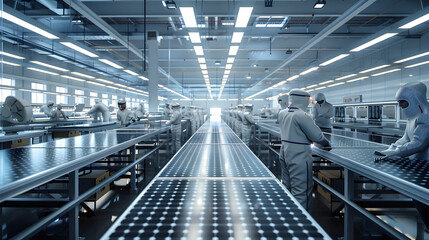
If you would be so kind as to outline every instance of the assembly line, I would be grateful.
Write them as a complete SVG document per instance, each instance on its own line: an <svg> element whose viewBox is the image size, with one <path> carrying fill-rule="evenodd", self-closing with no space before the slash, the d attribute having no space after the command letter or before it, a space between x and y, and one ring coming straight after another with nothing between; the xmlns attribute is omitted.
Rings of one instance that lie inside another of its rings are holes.
<svg viewBox="0 0 429 240"><path fill-rule="evenodd" d="M429 240L429 44L429 0L211 0L200 1L168 0L2 0L0 16L0 240L164 239L168 240L331 239L340 240L375 239Z"/></svg>

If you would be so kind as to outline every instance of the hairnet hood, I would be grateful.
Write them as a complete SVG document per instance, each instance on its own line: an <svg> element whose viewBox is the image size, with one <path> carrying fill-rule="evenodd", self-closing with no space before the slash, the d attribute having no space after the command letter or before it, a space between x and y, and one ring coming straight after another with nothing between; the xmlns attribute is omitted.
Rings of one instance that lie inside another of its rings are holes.
<svg viewBox="0 0 429 240"><path fill-rule="evenodd" d="M299 89L292 89L289 93L289 98L290 102L289 107L296 107L304 111L306 111L306 107L307 108L309 103L310 95L309 93L303 90Z"/></svg>
<svg viewBox="0 0 429 240"><path fill-rule="evenodd" d="M418 117L421 113L428 113L429 109L429 104L426 99L426 93L427 89L426 85L420 82L411 82L413 83L408 83L398 89L395 97L397 101L404 100L408 102L408 107L402 109L405 116L410 119Z"/></svg>
<svg viewBox="0 0 429 240"><path fill-rule="evenodd" d="M180 104L178 103L173 103L172 106L172 108L176 108L180 107Z"/></svg>
<svg viewBox="0 0 429 240"><path fill-rule="evenodd" d="M48 101L46 105L50 106L48 105L54 105L54 102L52 101Z"/></svg>
<svg viewBox="0 0 429 240"><path fill-rule="evenodd" d="M243 108L243 106L244 105L240 104L236 107L241 108Z"/></svg>
<svg viewBox="0 0 429 240"><path fill-rule="evenodd" d="M324 94L322 93L318 93L316 94L314 99L316 100L314 101L326 101L326 98Z"/></svg>
<svg viewBox="0 0 429 240"><path fill-rule="evenodd" d="M119 99L118 102L118 104L125 104L126 103L125 99Z"/></svg>

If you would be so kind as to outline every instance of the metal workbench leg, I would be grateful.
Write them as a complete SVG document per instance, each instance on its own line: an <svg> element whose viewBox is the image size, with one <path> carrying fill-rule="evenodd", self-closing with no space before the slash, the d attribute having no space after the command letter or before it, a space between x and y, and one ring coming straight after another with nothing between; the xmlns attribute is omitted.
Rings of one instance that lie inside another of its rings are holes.
<svg viewBox="0 0 429 240"><path fill-rule="evenodd" d="M171 155L172 153L171 148L172 150L172 146L170 146L170 143L172 144L172 140L171 143L170 141L167 145L167 151L168 155ZM170 131L169 129L167 132L167 141L169 141L171 136ZM159 138L156 140L158 140L157 142L159 145Z"/></svg>
<svg viewBox="0 0 429 240"><path fill-rule="evenodd" d="M262 129L258 128L258 137L260 141L258 143L258 157L262 156L261 155L261 147L262 145L261 140L262 142L261 134L261 130Z"/></svg>
<svg viewBox="0 0 429 240"><path fill-rule="evenodd" d="M345 205L344 210L344 239L350 240L353 239L354 233L353 214L353 210L351 206ZM354 173L348 169L344 169L344 195L346 199L352 201L354 197Z"/></svg>
<svg viewBox="0 0 429 240"><path fill-rule="evenodd" d="M79 205L76 205L69 213L69 223L68 221L69 229L69 239L71 240L80 238L79 237L79 220L78 216L79 210ZM74 200L79 197L78 196L79 192L78 186L79 182L78 171L74 171L70 173L69 174L69 182L68 186L69 190L69 199L70 201Z"/></svg>
<svg viewBox="0 0 429 240"><path fill-rule="evenodd" d="M137 187L136 170L136 166L135 166L130 169L131 174L130 179L130 190L131 194L133 194L137 193ZM136 145L134 145L130 148L131 154L130 152L131 161L134 162L136 161Z"/></svg>

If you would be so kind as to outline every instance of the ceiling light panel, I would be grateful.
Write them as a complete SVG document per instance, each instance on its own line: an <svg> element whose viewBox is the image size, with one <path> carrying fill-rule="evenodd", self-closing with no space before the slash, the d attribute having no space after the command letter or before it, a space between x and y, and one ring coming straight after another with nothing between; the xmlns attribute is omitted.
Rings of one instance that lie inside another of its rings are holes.
<svg viewBox="0 0 429 240"><path fill-rule="evenodd" d="M286 80L290 81L294 80L300 77L300 75L295 75L290 77Z"/></svg>
<svg viewBox="0 0 429 240"><path fill-rule="evenodd" d="M189 36L192 43L201 43L201 38L199 32L189 32Z"/></svg>
<svg viewBox="0 0 429 240"><path fill-rule="evenodd" d="M202 46L194 46L194 50L197 56L201 56L205 54L204 53Z"/></svg>
<svg viewBox="0 0 429 240"><path fill-rule="evenodd" d="M414 20L398 28L401 29L409 29L421 24L427 21L429 21L429 14L427 14Z"/></svg>
<svg viewBox="0 0 429 240"><path fill-rule="evenodd" d="M310 68L306 70L299 74L301 75L305 75L311 72L315 71L320 67L314 67Z"/></svg>
<svg viewBox="0 0 429 240"><path fill-rule="evenodd" d="M127 69L123 71L129 74L134 76L138 76L138 74L130 70Z"/></svg>
<svg viewBox="0 0 429 240"><path fill-rule="evenodd" d="M99 56L95 54L76 45L70 42L59 42L62 44L76 51L93 58L97 57Z"/></svg>
<svg viewBox="0 0 429 240"><path fill-rule="evenodd" d="M83 82L87 81L79 78L78 78L70 76L65 75L61 75L61 77L70 79L82 82Z"/></svg>
<svg viewBox="0 0 429 240"><path fill-rule="evenodd" d="M198 61L200 64L205 64L206 62L205 58L204 57L200 57L199 56Z"/></svg>
<svg viewBox="0 0 429 240"><path fill-rule="evenodd" d="M232 64L235 60L236 59L232 57L228 57L227 59L227 63L228 63Z"/></svg>
<svg viewBox="0 0 429 240"><path fill-rule="evenodd" d="M6 61L2 60L0 60L0 63L6 64L7 65L16 66L20 66L22 65L18 64Z"/></svg>
<svg viewBox="0 0 429 240"><path fill-rule="evenodd" d="M90 79L95 79L95 77L85 74L84 74L77 72L71 72L72 74L83 77Z"/></svg>
<svg viewBox="0 0 429 240"><path fill-rule="evenodd" d="M232 68L232 64L226 64L225 69L230 70Z"/></svg>
<svg viewBox="0 0 429 240"><path fill-rule="evenodd" d="M240 7L239 10L237 17L237 19L235 25L236 28L243 28L247 27L249 19L250 19L251 14L253 10L253 7Z"/></svg>
<svg viewBox="0 0 429 240"><path fill-rule="evenodd" d="M242 39L244 35L244 32L234 32L232 38L231 43L241 43Z"/></svg>
<svg viewBox="0 0 429 240"><path fill-rule="evenodd" d="M104 63L117 69L123 69L123 67L109 60L105 59L100 59L98 60Z"/></svg>
<svg viewBox="0 0 429 240"><path fill-rule="evenodd" d="M26 58L17 55L1 51L0 50L0 55L1 55L17 59L22 60Z"/></svg>
<svg viewBox="0 0 429 240"><path fill-rule="evenodd" d="M25 21L6 12L0 10L0 17L9 21L15 24L27 29L40 35L49 39L58 39L60 38L48 32Z"/></svg>
<svg viewBox="0 0 429 240"><path fill-rule="evenodd" d="M322 66L326 66L330 64L340 60L350 55L351 54L340 54L342 55L338 55L338 56L331 59L319 65Z"/></svg>
<svg viewBox="0 0 429 240"><path fill-rule="evenodd" d="M358 52L374 45L392 37L398 34L399 33L386 33L370 41L355 48L349 51L354 52Z"/></svg>
<svg viewBox="0 0 429 240"><path fill-rule="evenodd" d="M240 46L230 46L229 53L229 55L234 56L237 54L239 47Z"/></svg>
<svg viewBox="0 0 429 240"><path fill-rule="evenodd" d="M391 69L393 70L389 70L384 72L377 73L370 76L378 76L394 72L402 70L400 69Z"/></svg>
<svg viewBox="0 0 429 240"><path fill-rule="evenodd" d="M36 68L28 67L27 69L40 72L43 73L53 75L59 75L59 74L52 72Z"/></svg>
<svg viewBox="0 0 429 240"><path fill-rule="evenodd" d="M337 80L341 80L352 77L357 76L357 74L350 74L348 75L334 79Z"/></svg>
<svg viewBox="0 0 429 240"><path fill-rule="evenodd" d="M429 55L429 52L426 52L416 55L403 59L393 62L395 63L400 63L408 61L422 57Z"/></svg>
<svg viewBox="0 0 429 240"><path fill-rule="evenodd" d="M407 68L411 68L427 64L429 64L429 61L425 61L423 62L422 62L406 66L404 67Z"/></svg>
<svg viewBox="0 0 429 240"><path fill-rule="evenodd" d="M195 15L193 7L181 7L179 8L183 19L187 28L196 28L197 26L196 18Z"/></svg>
<svg viewBox="0 0 429 240"><path fill-rule="evenodd" d="M385 64L387 65L382 65L372 68L365 70L364 70L358 73L365 73L373 71L384 68L390 66L390 65Z"/></svg>
<svg viewBox="0 0 429 240"><path fill-rule="evenodd" d="M57 70L66 72L70 70L66 69L55 66L41 62L37 61L29 61L32 63L46 67L51 68Z"/></svg>

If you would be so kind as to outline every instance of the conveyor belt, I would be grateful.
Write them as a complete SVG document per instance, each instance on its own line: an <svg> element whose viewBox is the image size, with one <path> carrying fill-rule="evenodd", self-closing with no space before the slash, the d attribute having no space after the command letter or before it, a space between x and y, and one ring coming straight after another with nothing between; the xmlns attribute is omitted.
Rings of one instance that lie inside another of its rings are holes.
<svg viewBox="0 0 429 240"><path fill-rule="evenodd" d="M324 231L256 157L230 130L224 123L206 122L180 150L165 167L143 191L105 234L102 239L169 239L185 238L190 239L208 238L215 239L258 239L265 238L269 239L284 238L309 239L331 239ZM209 135L220 135L213 138ZM234 140L234 144L227 142ZM203 137L204 134L211 137Z"/></svg>
<svg viewBox="0 0 429 240"><path fill-rule="evenodd" d="M337 135L324 133L331 138L330 139L333 149L329 152L317 148L313 148L313 153L317 154L337 164L353 171L359 174L391 188L407 196L418 200L429 205L429 162L425 160L415 160L403 159L395 161L388 161L374 162L374 151L387 149L388 145L379 144L367 141L354 139ZM271 126L269 129L266 125L258 123L257 126L263 131L269 132L280 138L280 132L276 132Z"/></svg>
<svg viewBox="0 0 429 240"><path fill-rule="evenodd" d="M108 130L120 127L120 125L114 122L96 122L98 123L93 123L79 124L73 125L57 126L49 129L49 132L62 132L66 131L93 132Z"/></svg>

